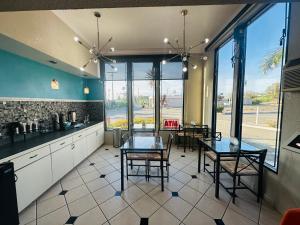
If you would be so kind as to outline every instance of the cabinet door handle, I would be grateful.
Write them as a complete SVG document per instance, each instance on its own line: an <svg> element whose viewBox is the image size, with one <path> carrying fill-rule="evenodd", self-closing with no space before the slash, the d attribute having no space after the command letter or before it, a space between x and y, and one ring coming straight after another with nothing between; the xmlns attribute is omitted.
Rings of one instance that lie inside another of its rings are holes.
<svg viewBox="0 0 300 225"><path fill-rule="evenodd" d="M34 155L28 158L30 158L30 159L34 158L38 156L38 154Z"/></svg>
<svg viewBox="0 0 300 225"><path fill-rule="evenodd" d="M79 137L83 136L81 135L77 136Z"/></svg>
<svg viewBox="0 0 300 225"><path fill-rule="evenodd" d="M66 143L64 142L59 145L64 145Z"/></svg>
<svg viewBox="0 0 300 225"><path fill-rule="evenodd" d="M75 144L72 144L72 149L76 148L75 147Z"/></svg>

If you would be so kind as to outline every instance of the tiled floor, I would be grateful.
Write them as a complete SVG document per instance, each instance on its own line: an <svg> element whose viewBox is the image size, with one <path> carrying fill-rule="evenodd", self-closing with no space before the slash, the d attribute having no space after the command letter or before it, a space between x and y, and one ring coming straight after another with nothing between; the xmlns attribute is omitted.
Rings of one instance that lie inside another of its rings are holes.
<svg viewBox="0 0 300 225"><path fill-rule="evenodd" d="M230 196L222 188L220 192L220 199L214 198L214 185L210 176L204 172L197 174L197 152L188 151L184 154L182 149L173 147L170 158L170 181L165 183L165 192L160 192L160 179L152 179L147 183L144 177L132 177L124 183L126 190L120 195L120 165L119 150L107 145L98 150L33 203L20 214L21 225L61 225L65 224L86 225L137 225L141 224L160 225L211 225L215 224L236 225L250 225L254 224L267 225L279 224L281 215L264 203L258 205L254 195L247 191L238 191L238 196L236 204L232 204ZM151 171L156 174L156 168Z"/></svg>

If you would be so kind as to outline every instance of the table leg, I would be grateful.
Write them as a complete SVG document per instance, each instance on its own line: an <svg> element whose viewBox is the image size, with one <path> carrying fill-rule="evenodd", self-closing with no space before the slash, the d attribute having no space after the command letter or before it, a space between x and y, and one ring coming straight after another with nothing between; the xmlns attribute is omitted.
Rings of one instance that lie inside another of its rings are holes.
<svg viewBox="0 0 300 225"><path fill-rule="evenodd" d="M218 198L219 198L219 192L220 176L220 156L221 155L217 154L216 163L216 172L215 176L216 174L215 190L215 197Z"/></svg>
<svg viewBox="0 0 300 225"><path fill-rule="evenodd" d="M202 146L201 141L198 140L198 147L199 145L198 152L198 173L202 172L201 171L201 152Z"/></svg>
<svg viewBox="0 0 300 225"><path fill-rule="evenodd" d="M121 155L120 153L121 157L121 191L124 191L124 155L122 150L120 150L121 152L120 151Z"/></svg>
<svg viewBox="0 0 300 225"><path fill-rule="evenodd" d="M164 177L163 162L163 150L161 150L161 158L160 162L161 176L161 191L164 191Z"/></svg>

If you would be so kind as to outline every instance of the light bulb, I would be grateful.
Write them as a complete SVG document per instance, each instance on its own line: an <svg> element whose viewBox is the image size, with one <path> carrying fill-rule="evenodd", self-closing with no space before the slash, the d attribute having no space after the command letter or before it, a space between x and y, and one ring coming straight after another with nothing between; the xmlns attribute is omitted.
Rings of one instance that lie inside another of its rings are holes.
<svg viewBox="0 0 300 225"><path fill-rule="evenodd" d="M182 60L185 62L187 61L187 57L185 55Z"/></svg>
<svg viewBox="0 0 300 225"><path fill-rule="evenodd" d="M117 72L118 70L118 68L116 67L114 67L114 71Z"/></svg>
<svg viewBox="0 0 300 225"><path fill-rule="evenodd" d="M84 90L84 94L89 94L90 93L90 89L87 87L85 87Z"/></svg>
<svg viewBox="0 0 300 225"><path fill-rule="evenodd" d="M209 42L209 38L205 38L204 41L206 43L208 43Z"/></svg>
<svg viewBox="0 0 300 225"><path fill-rule="evenodd" d="M183 69L183 72L187 72L187 67L183 67L182 71Z"/></svg>
<svg viewBox="0 0 300 225"><path fill-rule="evenodd" d="M112 47L110 48L111 52L114 52L116 50L114 49L116 48Z"/></svg>
<svg viewBox="0 0 300 225"><path fill-rule="evenodd" d="M94 58L93 61L95 64L98 63L98 59L96 58Z"/></svg>
<svg viewBox="0 0 300 225"><path fill-rule="evenodd" d="M85 71L85 68L84 67L80 67L81 72L82 71Z"/></svg>
<svg viewBox="0 0 300 225"><path fill-rule="evenodd" d="M164 43L168 43L169 41L169 39L168 38L164 38Z"/></svg>
<svg viewBox="0 0 300 225"><path fill-rule="evenodd" d="M197 65L193 65L193 68L194 70L197 69Z"/></svg>
<svg viewBox="0 0 300 225"><path fill-rule="evenodd" d="M117 63L116 60L112 60L112 61L115 65Z"/></svg>
<svg viewBox="0 0 300 225"><path fill-rule="evenodd" d="M92 47L89 51L91 55L92 53L93 55L94 50Z"/></svg>
<svg viewBox="0 0 300 225"><path fill-rule="evenodd" d="M162 64L166 64L168 62L166 60L162 60Z"/></svg>
<svg viewBox="0 0 300 225"><path fill-rule="evenodd" d="M202 60L203 59L205 61L209 60L208 59L208 57L207 56L203 56Z"/></svg>
<svg viewBox="0 0 300 225"><path fill-rule="evenodd" d="M75 42L79 42L79 38L76 36L73 38Z"/></svg>

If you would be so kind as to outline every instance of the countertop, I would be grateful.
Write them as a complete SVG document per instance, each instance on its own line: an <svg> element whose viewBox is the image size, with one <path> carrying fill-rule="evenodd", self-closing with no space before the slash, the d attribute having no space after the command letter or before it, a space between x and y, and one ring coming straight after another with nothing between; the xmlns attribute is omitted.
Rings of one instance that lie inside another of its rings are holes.
<svg viewBox="0 0 300 225"><path fill-rule="evenodd" d="M69 130L61 131L57 131L39 135L28 140L24 141L17 142L12 144L8 144L1 146L0 147L0 160L11 156L22 152L27 150L44 144L55 140L74 133L79 131L97 124L102 122L103 121L99 121L97 122L93 121L86 125L79 128L73 128Z"/></svg>

